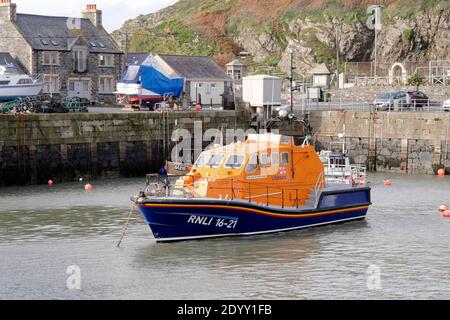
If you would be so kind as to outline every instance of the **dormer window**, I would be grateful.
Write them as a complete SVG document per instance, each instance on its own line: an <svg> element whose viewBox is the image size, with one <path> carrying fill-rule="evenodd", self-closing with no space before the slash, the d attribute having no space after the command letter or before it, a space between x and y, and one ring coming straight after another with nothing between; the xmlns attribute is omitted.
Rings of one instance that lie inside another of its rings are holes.
<svg viewBox="0 0 450 320"><path fill-rule="evenodd" d="M73 51L74 61L74 72L81 73L83 73L87 71L88 67L88 51L86 47L74 47Z"/></svg>

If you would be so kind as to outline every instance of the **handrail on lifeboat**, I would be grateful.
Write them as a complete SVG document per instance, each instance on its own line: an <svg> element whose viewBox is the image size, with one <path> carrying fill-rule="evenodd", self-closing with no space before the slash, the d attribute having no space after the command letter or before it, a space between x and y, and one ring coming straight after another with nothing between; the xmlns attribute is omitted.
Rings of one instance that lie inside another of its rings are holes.
<svg viewBox="0 0 450 320"><path fill-rule="evenodd" d="M324 188L325 188L325 175L324 171L322 171L319 176L317 180L314 188L315 200L315 207L317 207L319 200L319 195Z"/></svg>

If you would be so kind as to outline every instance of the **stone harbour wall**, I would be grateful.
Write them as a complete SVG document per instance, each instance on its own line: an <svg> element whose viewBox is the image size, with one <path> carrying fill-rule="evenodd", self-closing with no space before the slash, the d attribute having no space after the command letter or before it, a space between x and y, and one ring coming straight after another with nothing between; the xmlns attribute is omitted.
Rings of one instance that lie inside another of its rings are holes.
<svg viewBox="0 0 450 320"><path fill-rule="evenodd" d="M203 134L209 129L249 129L250 115L242 111L204 111L200 112L152 113L78 114L0 115L0 186L31 184L45 184L50 178L56 182L109 177L126 177L143 176L148 173L157 172L166 159L170 159L170 153L175 145L170 138L174 129L185 129L190 132L193 140L195 123L200 124ZM337 136L345 130L345 139L347 150L353 163L361 163L377 171L416 174L432 174L444 166L450 174L450 113L389 112L315 111L308 114L314 133L314 142L319 150L340 147L342 140ZM204 148L213 141L209 140L198 146L191 142L192 148Z"/></svg>
<svg viewBox="0 0 450 320"><path fill-rule="evenodd" d="M309 113L310 120L315 133L315 141L319 148L341 147L342 139L338 138L339 133L343 133L345 127L345 141L348 153L353 163L361 163L378 171L417 174L434 174L440 168L446 168L447 173L450 173L450 114L439 112L435 113L427 112L378 112L374 113L346 111L320 111Z"/></svg>
<svg viewBox="0 0 450 320"><path fill-rule="evenodd" d="M167 114L156 113L66 114L0 115L0 186L31 184L45 184L50 178L56 182L77 180L81 177L87 179L126 176L124 177L143 176L148 173L157 172L169 155L176 142L169 141L174 129L187 129L194 138L194 122L200 123L203 133L209 129L232 129L239 128L248 129L249 117L240 111L204 111L200 112L179 112Z"/></svg>

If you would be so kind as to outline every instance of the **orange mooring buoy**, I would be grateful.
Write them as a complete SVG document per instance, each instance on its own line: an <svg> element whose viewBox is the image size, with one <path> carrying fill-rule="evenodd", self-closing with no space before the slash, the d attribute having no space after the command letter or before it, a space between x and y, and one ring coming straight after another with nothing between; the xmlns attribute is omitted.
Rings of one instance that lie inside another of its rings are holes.
<svg viewBox="0 0 450 320"><path fill-rule="evenodd" d="M392 186L392 181L388 180L385 180L384 182L384 186Z"/></svg>
<svg viewBox="0 0 450 320"><path fill-rule="evenodd" d="M449 217L450 219L450 210L445 210L447 211L444 211L442 215L445 217Z"/></svg>
<svg viewBox="0 0 450 320"><path fill-rule="evenodd" d="M446 173L444 168L440 168L442 169L439 169L437 173L439 177L440 176L445 176Z"/></svg>
<svg viewBox="0 0 450 320"><path fill-rule="evenodd" d="M88 191L93 191L93 186L90 184L86 184L85 186L85 190Z"/></svg>

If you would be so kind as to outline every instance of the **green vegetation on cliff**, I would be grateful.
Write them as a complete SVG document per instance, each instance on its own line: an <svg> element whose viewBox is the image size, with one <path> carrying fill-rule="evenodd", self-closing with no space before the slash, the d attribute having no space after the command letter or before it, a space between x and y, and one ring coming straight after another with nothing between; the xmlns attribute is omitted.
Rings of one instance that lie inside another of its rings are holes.
<svg viewBox="0 0 450 320"><path fill-rule="evenodd" d="M310 48L315 62L319 63L334 64L336 55L334 44L324 40L324 36L319 38L313 30L296 30L296 24L301 21L311 24L328 26L365 24L368 18L367 7L372 2L364 0L221 0L180 0L172 6L153 14L141 16L128 22L113 36L117 38L126 31L131 36L129 51L212 56L221 64L233 59L239 51L252 51L253 55L260 57L256 65L272 65L278 61L292 40L301 40ZM440 10L448 8L448 0L385 0L383 4L383 24L391 24L395 17L414 20L419 12L426 10ZM411 40L415 35L414 30L405 28L402 32L404 40ZM261 47L252 50L252 45Z"/></svg>

